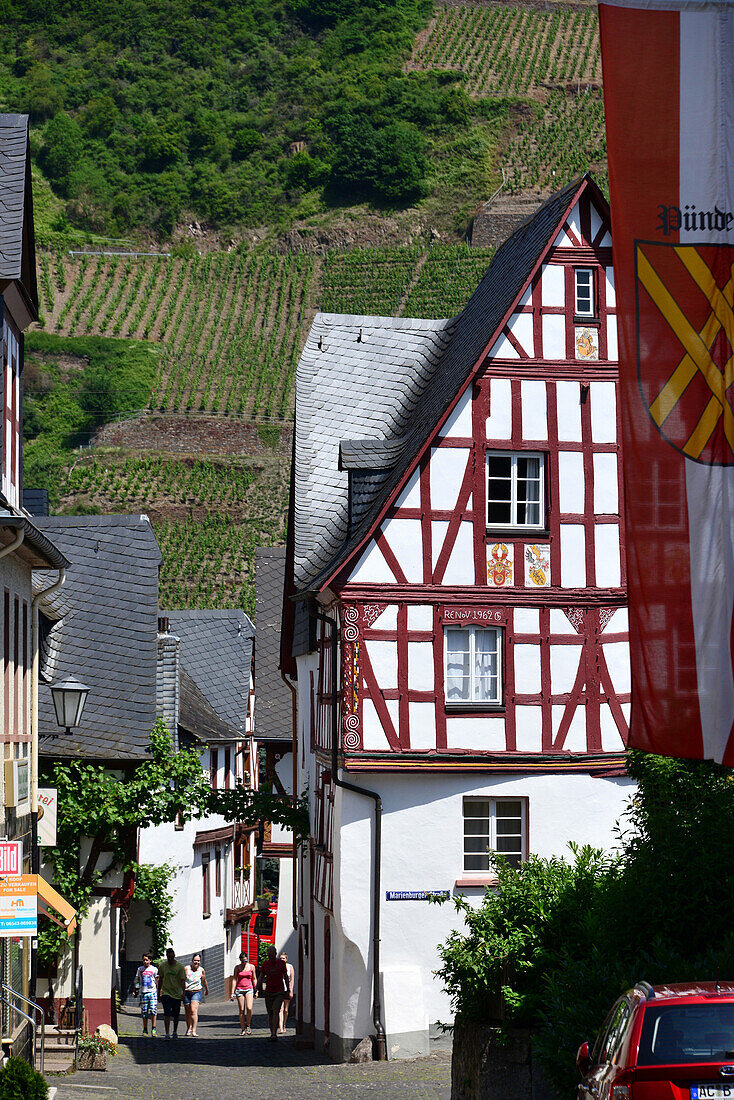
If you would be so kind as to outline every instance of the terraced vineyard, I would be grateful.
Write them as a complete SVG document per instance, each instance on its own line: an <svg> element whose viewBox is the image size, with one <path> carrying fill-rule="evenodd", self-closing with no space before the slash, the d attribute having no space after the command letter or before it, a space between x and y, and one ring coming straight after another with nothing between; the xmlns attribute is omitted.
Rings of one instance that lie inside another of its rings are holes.
<svg viewBox="0 0 734 1100"><path fill-rule="evenodd" d="M41 255L40 290L47 330L67 335L99 335L153 340L164 347L163 363L152 399L152 407L168 411L215 411L230 415L284 417L290 414L292 381L308 321L308 302L314 260L305 254L248 251L214 252L192 258Z"/></svg>
<svg viewBox="0 0 734 1100"><path fill-rule="evenodd" d="M254 608L254 548L284 543L288 480L288 461L273 455L251 461L176 459L152 454L133 457L99 456L75 461L61 487L60 512L79 511L110 513L146 512L150 516L163 557L160 579L160 605L170 609L192 607L213 608L242 607L252 615Z"/></svg>
<svg viewBox="0 0 734 1100"><path fill-rule="evenodd" d="M409 65L413 69L458 70L465 74L467 91L472 95L523 95L543 88L602 82L596 7L543 11L517 6L439 4L428 31L420 36Z"/></svg>
<svg viewBox="0 0 734 1100"><path fill-rule="evenodd" d="M492 252L443 245L366 248L329 252L323 260L303 254L260 251L209 254L188 260L167 257L79 256L41 253L39 279L46 331L66 336L96 335L154 341L164 349L150 403L152 409L170 412L213 412L231 416L288 418L292 412L294 374L316 308L335 313L444 316L459 312L475 288L488 263Z"/></svg>
<svg viewBox="0 0 734 1100"><path fill-rule="evenodd" d="M510 98L516 112L519 98L526 101L517 129L501 162L505 170L507 193L548 193L589 168L595 171L603 187L606 182L606 155L597 14L594 6L539 11L519 6L482 5L472 4L441 4L428 30L418 40L409 67L416 69L449 69L464 72L469 95Z"/></svg>

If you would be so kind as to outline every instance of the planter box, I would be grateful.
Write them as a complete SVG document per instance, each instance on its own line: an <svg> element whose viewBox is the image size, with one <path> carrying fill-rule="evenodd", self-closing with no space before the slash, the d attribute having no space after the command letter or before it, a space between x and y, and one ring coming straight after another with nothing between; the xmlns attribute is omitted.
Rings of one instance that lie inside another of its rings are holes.
<svg viewBox="0 0 734 1100"><path fill-rule="evenodd" d="M101 1052L85 1051L83 1050L79 1052L77 1059L77 1070L89 1070L104 1071L107 1067L107 1057L105 1052Z"/></svg>

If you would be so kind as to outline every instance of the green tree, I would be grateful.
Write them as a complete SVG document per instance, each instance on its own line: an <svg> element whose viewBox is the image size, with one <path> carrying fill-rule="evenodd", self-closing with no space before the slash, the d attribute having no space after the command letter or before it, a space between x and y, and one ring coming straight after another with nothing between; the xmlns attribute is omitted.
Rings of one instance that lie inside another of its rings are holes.
<svg viewBox="0 0 734 1100"><path fill-rule="evenodd" d="M41 165L49 179L62 194L67 194L70 180L74 172L78 169L83 158L84 148L83 134L77 121L64 112L60 112L48 122L43 131L43 144L40 154Z"/></svg>
<svg viewBox="0 0 734 1100"><path fill-rule="evenodd" d="M373 188L377 196L389 202L398 204L419 198L426 193L426 180L427 164L421 135L413 124L398 121L385 127L377 133L375 142Z"/></svg>

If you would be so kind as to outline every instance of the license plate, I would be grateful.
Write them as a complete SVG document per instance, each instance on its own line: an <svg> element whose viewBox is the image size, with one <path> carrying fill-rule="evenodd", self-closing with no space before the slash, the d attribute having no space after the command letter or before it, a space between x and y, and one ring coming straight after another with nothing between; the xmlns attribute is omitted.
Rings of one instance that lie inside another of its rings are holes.
<svg viewBox="0 0 734 1100"><path fill-rule="evenodd" d="M734 1098L734 1083L730 1084L716 1084L691 1086L690 1093L691 1100L726 1100L726 1098Z"/></svg>

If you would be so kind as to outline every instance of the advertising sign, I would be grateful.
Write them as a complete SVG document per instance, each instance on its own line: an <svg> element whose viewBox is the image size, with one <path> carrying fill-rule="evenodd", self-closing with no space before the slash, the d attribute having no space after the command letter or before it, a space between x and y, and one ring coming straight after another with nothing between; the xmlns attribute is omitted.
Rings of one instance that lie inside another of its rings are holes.
<svg viewBox="0 0 734 1100"><path fill-rule="evenodd" d="M732 625L734 599L734 273L734 4L729 0L599 0L619 344L621 421L624 458L632 684L630 745L643 751L734 764L734 655Z"/></svg>
<svg viewBox="0 0 734 1100"><path fill-rule="evenodd" d="M56 789L46 788L39 788L38 793L38 843L43 846L52 847L56 846L57 840L56 832L57 826L58 793Z"/></svg>
<svg viewBox="0 0 734 1100"><path fill-rule="evenodd" d="M37 936L37 884L35 875L22 875L0 879L0 937Z"/></svg>
<svg viewBox="0 0 734 1100"><path fill-rule="evenodd" d="M0 876L12 875L14 876L21 875L23 870L23 848L22 841L0 841Z"/></svg>

